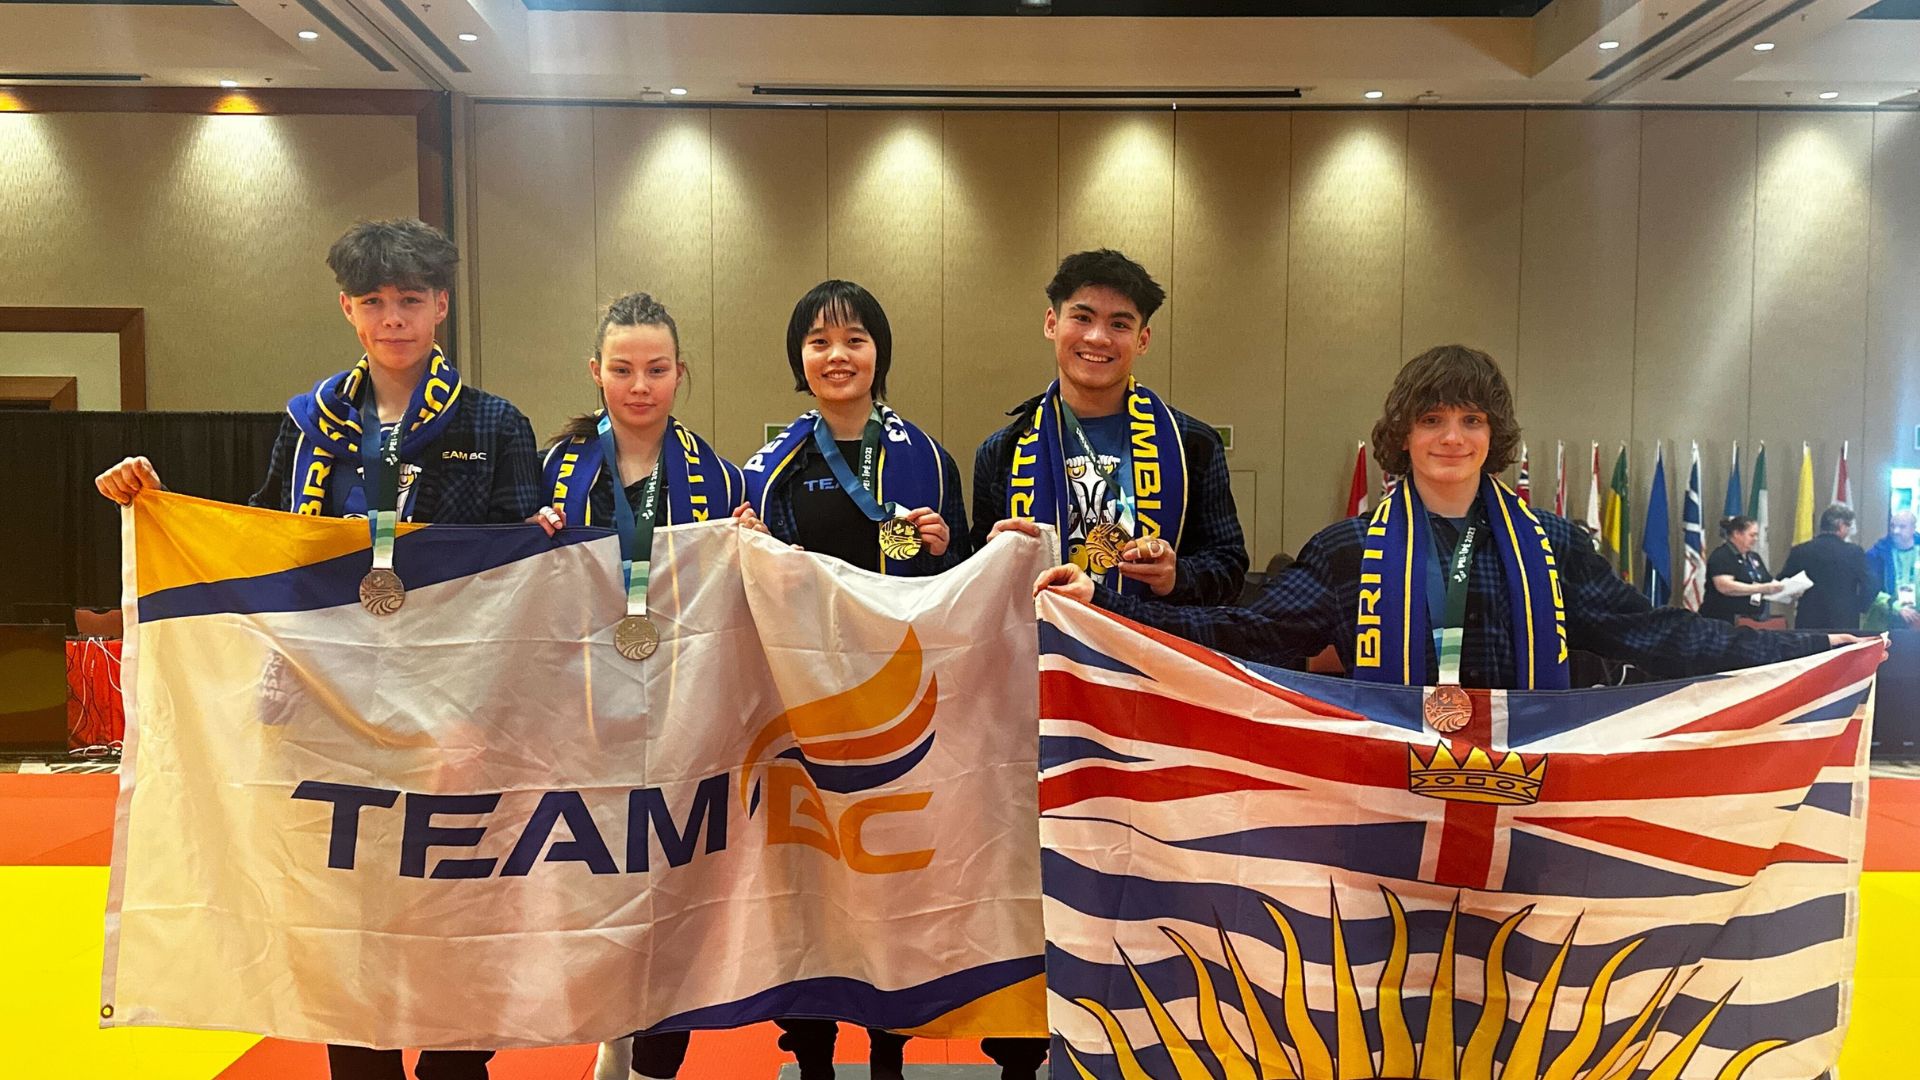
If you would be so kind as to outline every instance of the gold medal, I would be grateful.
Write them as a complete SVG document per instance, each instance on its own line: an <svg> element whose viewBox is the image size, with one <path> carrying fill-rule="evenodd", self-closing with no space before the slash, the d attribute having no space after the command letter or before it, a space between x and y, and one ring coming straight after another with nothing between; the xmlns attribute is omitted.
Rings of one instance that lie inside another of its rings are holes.
<svg viewBox="0 0 1920 1080"><path fill-rule="evenodd" d="M400 578L391 569L375 568L364 576L359 586L359 597L363 608L377 616L386 616L395 613L403 606L405 599L405 588Z"/></svg>
<svg viewBox="0 0 1920 1080"><path fill-rule="evenodd" d="M1467 726L1472 716L1472 705L1470 695L1461 687L1450 683L1429 688L1423 707L1425 721L1438 732L1449 735Z"/></svg>
<svg viewBox="0 0 1920 1080"><path fill-rule="evenodd" d="M1130 541L1125 530L1117 523L1103 522L1092 527L1088 532L1084 546L1087 568L1096 573L1105 573L1120 563L1122 552Z"/></svg>
<svg viewBox="0 0 1920 1080"><path fill-rule="evenodd" d="M879 542L880 550L886 558L898 560L909 559L919 554L924 546L918 528L906 518L896 516L879 523Z"/></svg>
<svg viewBox="0 0 1920 1080"><path fill-rule="evenodd" d="M645 660L657 650L659 638L657 629L645 615L628 615L620 620L615 627L614 643L617 651L625 658L631 661Z"/></svg>

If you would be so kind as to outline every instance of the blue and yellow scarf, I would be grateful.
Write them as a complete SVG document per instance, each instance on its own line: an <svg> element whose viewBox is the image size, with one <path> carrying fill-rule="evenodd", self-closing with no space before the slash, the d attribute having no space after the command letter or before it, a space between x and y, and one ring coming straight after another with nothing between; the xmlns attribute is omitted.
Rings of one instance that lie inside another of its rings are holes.
<svg viewBox="0 0 1920 1080"><path fill-rule="evenodd" d="M319 380L310 392L290 399L286 411L302 432L295 453L288 505L300 514L330 516L366 516L367 498L357 465L362 457L363 418L360 412L370 383L370 362L364 355L353 368ZM458 410L462 384L459 374L436 344L405 412L399 450L401 462L418 464L424 451L435 441ZM340 485L332 482L340 464L346 463L346 481ZM366 454L378 453L378 439L366 440ZM377 415L371 417L374 432L379 430Z"/></svg>
<svg viewBox="0 0 1920 1080"><path fill-rule="evenodd" d="M884 433L879 449L876 499L884 506L894 502L911 509L929 507L938 510L944 506L944 473L939 450L935 441L884 404L877 404ZM765 512L767 493L810 443L819 415L816 410L805 413L742 465L747 488L747 499L759 512ZM898 560L883 556L882 573L892 573L905 568L911 560ZM949 522L950 528L961 529L960 523Z"/></svg>
<svg viewBox="0 0 1920 1080"><path fill-rule="evenodd" d="M1177 549L1184 530L1188 487L1183 444L1174 412L1158 396L1129 377L1126 402L1136 511L1135 539L1165 536ZM1011 460L1006 516L1053 524L1060 533L1061 560L1085 567L1084 550L1068 536L1070 490L1066 474L1067 449L1058 380L1053 381L1037 406L1028 432L1016 442ZM1121 594L1151 597L1150 586L1122 576L1116 570L1107 575Z"/></svg>
<svg viewBox="0 0 1920 1080"><path fill-rule="evenodd" d="M706 441L670 417L661 448L665 463L665 500L668 524L683 524L727 516L744 497L744 484L738 477L738 470L719 456ZM569 525L612 527L612 521L592 521L591 492L605 464L600 438L592 434L564 440L550 448L544 463L544 483L552 504L562 509ZM614 497L624 497L624 492L616 491Z"/></svg>
<svg viewBox="0 0 1920 1080"><path fill-rule="evenodd" d="M1402 483L1375 509L1365 537L1356 625L1354 679L1419 687L1430 682L1426 647L1432 636L1429 620L1427 564L1433 557L1431 531L1415 483ZM1486 510L1490 540L1506 577L1517 689L1564 689L1569 686L1568 653L1564 605L1555 557L1543 526L1523 499L1491 476L1483 476L1478 504Z"/></svg>

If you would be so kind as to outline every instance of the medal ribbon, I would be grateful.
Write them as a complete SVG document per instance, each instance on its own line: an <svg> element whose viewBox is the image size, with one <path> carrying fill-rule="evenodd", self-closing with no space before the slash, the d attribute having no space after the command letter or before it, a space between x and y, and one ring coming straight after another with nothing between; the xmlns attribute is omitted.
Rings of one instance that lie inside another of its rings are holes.
<svg viewBox="0 0 1920 1080"><path fill-rule="evenodd" d="M1065 426L1078 442L1094 470L1115 494L1114 501L1117 523L1130 539L1135 535L1137 518L1131 451L1112 471L1104 467L1098 454L1073 411L1063 400L1060 405L1060 414Z"/></svg>
<svg viewBox="0 0 1920 1080"><path fill-rule="evenodd" d="M1482 529L1483 519L1477 508L1454 548L1446 580L1444 616L1438 620L1433 632L1438 663L1438 683L1458 685L1471 559Z"/></svg>
<svg viewBox="0 0 1920 1080"><path fill-rule="evenodd" d="M622 568L627 590L627 616L645 616L658 500L663 482L666 449L664 445L642 490L641 506L637 515L627 498L619 468L618 453L610 421L603 413L598 422L597 428L603 461L612 478L615 523L621 546Z"/></svg>
<svg viewBox="0 0 1920 1080"><path fill-rule="evenodd" d="M868 519L879 524L895 517L905 518L908 508L896 503L881 504L873 493L878 467L878 448L883 429L877 406L866 424L861 441L861 456L859 476L853 474L831 433L823 416L814 423L813 436L816 447L823 456L841 488Z"/></svg>
<svg viewBox="0 0 1920 1080"><path fill-rule="evenodd" d="M368 500L367 517L371 534L374 570L392 570L395 540L400 469L400 452L401 424L397 423L385 430L377 453L369 454L366 441L361 442L362 466Z"/></svg>

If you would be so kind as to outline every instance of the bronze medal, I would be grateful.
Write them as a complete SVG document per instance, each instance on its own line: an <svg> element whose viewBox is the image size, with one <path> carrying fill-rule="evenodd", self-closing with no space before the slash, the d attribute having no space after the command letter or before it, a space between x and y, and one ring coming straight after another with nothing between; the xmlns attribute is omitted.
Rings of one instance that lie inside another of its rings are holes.
<svg viewBox="0 0 1920 1080"><path fill-rule="evenodd" d="M639 661L648 658L658 649L659 637L657 629L645 615L627 615L616 624L614 638L615 648L623 657L631 661Z"/></svg>
<svg viewBox="0 0 1920 1080"><path fill-rule="evenodd" d="M1423 707L1425 721L1437 731L1444 734L1451 734L1467 726L1472 716L1471 698L1461 686L1450 684L1443 684L1429 689Z"/></svg>
<svg viewBox="0 0 1920 1080"><path fill-rule="evenodd" d="M879 526L879 544L882 554L889 559L902 560L911 558L919 554L923 548L922 538L916 526L905 518L895 516L881 522Z"/></svg>
<svg viewBox="0 0 1920 1080"><path fill-rule="evenodd" d="M1096 573L1105 573L1120 564L1122 552L1130 541L1125 530L1118 523L1102 522L1089 529L1084 546L1087 568Z"/></svg>
<svg viewBox="0 0 1920 1080"><path fill-rule="evenodd" d="M400 578L391 569L375 568L364 576L359 586L359 601L365 609L376 616L388 616L400 610L405 600L405 588Z"/></svg>

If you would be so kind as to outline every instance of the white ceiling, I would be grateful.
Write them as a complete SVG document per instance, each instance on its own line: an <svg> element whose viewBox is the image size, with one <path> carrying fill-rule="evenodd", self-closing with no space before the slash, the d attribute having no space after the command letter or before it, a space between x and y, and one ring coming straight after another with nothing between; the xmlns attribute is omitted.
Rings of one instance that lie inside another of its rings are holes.
<svg viewBox="0 0 1920 1080"><path fill-rule="evenodd" d="M1093 103L1212 104L1191 92L1301 89L1300 106L1364 106L1369 89L1383 92L1373 104L1858 105L1920 104L1920 20L1851 19L1873 0L1556 0L1532 18L1131 18L754 15L527 11L520 0L239 0L232 6L7 3L0 6L0 73L137 74L154 86L212 86L227 78L244 86L444 89L484 98L647 100L673 86L687 89L684 102L990 104L988 100L889 95L887 89L1034 91L1004 104ZM754 95L756 84L841 89L852 95ZM355 34L391 71L381 71L335 29ZM437 52L420 29L439 40L465 72ZM1085 91L1126 92L1126 99L1074 97Z"/></svg>

